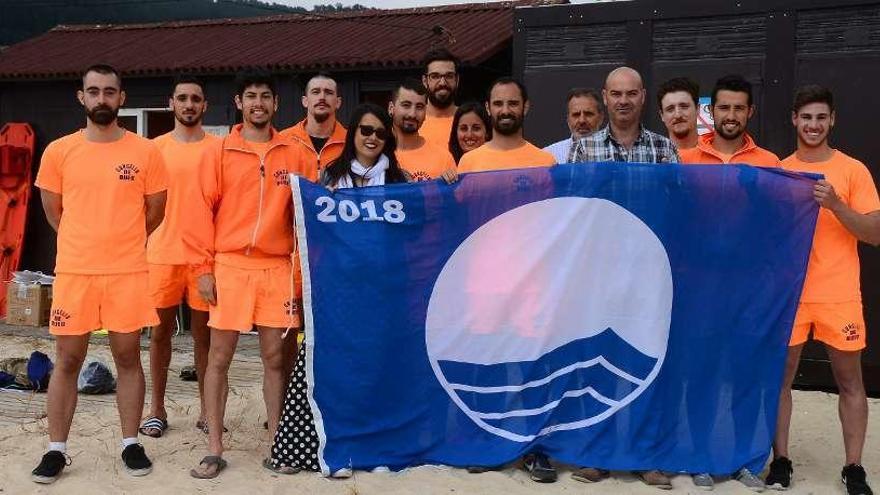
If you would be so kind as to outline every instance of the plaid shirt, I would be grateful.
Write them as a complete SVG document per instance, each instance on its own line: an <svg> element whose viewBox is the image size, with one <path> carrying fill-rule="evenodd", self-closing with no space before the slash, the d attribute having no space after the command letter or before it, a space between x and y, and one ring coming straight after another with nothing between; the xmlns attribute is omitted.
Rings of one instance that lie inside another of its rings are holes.
<svg viewBox="0 0 880 495"><path fill-rule="evenodd" d="M582 138L574 143L569 151L568 163L591 162L606 162L610 161L623 162L662 163L679 163L680 159L675 145L667 138L644 128L640 125L640 134L629 151L616 141L610 131L610 126L606 125L605 127L586 137Z"/></svg>

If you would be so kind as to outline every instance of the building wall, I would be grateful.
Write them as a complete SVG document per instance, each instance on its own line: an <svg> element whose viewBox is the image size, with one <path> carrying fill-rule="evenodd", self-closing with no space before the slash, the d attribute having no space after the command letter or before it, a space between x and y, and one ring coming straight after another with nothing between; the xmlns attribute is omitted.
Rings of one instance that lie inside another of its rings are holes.
<svg viewBox="0 0 880 495"><path fill-rule="evenodd" d="M563 116L567 90L578 85L601 88L610 69L626 64L641 72L648 92L643 119L647 127L666 134L657 112L656 91L661 82L675 76L690 76L700 84L702 96L709 96L716 79L731 72L741 74L753 83L757 112L748 125L758 144L785 158L796 148L795 133L790 121L790 106L795 88L804 83L821 83L835 90L837 118L831 144L862 160L870 168L876 183L880 182L880 149L873 134L871 117L880 111L880 100L871 96L880 68L880 2L867 0L742 0L738 2L706 2L702 0L635 0L623 3L549 7L517 10L514 44L514 70L532 89L532 109L525 123L541 145L569 135ZM867 385L880 396L880 268L880 249L860 244L862 268L862 293L868 330ZM811 345L805 350L800 379L803 385L833 386L825 355L818 346Z"/></svg>

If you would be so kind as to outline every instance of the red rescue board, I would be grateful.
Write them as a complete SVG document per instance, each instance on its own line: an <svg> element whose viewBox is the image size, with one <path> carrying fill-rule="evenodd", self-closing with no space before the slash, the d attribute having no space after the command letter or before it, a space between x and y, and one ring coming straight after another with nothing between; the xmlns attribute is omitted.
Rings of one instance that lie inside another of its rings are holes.
<svg viewBox="0 0 880 495"><path fill-rule="evenodd" d="M6 307L7 284L18 267L22 251L31 186L31 174L35 142L33 129L27 123L9 123L0 128L0 289L0 317L6 317Z"/></svg>

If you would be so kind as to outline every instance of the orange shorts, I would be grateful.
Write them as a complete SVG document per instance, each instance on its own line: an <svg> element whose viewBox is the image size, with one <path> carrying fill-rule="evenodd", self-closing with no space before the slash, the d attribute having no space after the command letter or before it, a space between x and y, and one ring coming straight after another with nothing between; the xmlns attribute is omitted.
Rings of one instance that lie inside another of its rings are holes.
<svg viewBox="0 0 880 495"><path fill-rule="evenodd" d="M54 335L83 335L102 328L119 333L129 333L160 323L156 311L148 294L148 272L106 275L59 274L56 276L53 287L53 297L50 321L50 333Z"/></svg>
<svg viewBox="0 0 880 495"><path fill-rule="evenodd" d="M866 345L866 332L861 301L851 301L834 303L803 303L799 304L789 346L796 346L806 342L812 329L813 338L841 351L854 351L864 349Z"/></svg>
<svg viewBox="0 0 880 495"><path fill-rule="evenodd" d="M298 329L301 325L301 284L293 278L292 267L289 261L285 260L268 268L244 268L222 264L218 262L213 266L216 282L217 304L210 307L210 318L208 324L213 329L249 332L254 325L284 329L289 327Z"/></svg>
<svg viewBox="0 0 880 495"><path fill-rule="evenodd" d="M166 308L178 306L185 298L190 308L200 311L208 311L208 303L202 299L198 292L197 279L191 267L187 265L177 265L149 264L149 284L151 298L155 308Z"/></svg>

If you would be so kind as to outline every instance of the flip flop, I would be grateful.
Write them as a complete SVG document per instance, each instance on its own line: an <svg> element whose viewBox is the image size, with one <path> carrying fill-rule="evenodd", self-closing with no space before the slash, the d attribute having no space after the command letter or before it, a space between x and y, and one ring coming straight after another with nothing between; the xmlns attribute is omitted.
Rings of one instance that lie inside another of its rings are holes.
<svg viewBox="0 0 880 495"><path fill-rule="evenodd" d="M154 438L159 438L163 436L164 432L168 429L169 425L167 421L154 416L146 419L144 421L140 426L138 431L142 434Z"/></svg>
<svg viewBox="0 0 880 495"><path fill-rule="evenodd" d="M207 421L199 420L196 423L195 427L207 435L209 432ZM224 433L228 433L229 430L225 427L224 426L223 431Z"/></svg>
<svg viewBox="0 0 880 495"><path fill-rule="evenodd" d="M269 457L263 458L262 466L266 469L274 473L279 474L290 475L295 474L301 471L301 469L297 467L293 466L283 466L275 467Z"/></svg>
<svg viewBox="0 0 880 495"><path fill-rule="evenodd" d="M197 381L198 378L197 373L195 366L184 366L181 370L179 375L182 381Z"/></svg>
<svg viewBox="0 0 880 495"><path fill-rule="evenodd" d="M220 456L209 456L204 457L199 464L200 468L203 464L207 468L214 467L214 470L208 473L203 473L196 469L191 469L190 474L193 478L200 479L215 479L227 466L227 462Z"/></svg>

